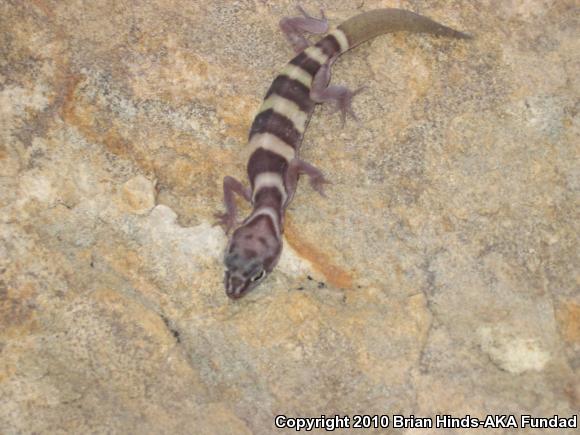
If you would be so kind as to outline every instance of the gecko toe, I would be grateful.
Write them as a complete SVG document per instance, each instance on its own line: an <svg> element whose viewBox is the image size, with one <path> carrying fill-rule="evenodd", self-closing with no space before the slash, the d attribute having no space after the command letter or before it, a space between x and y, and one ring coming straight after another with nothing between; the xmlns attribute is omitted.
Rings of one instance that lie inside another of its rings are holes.
<svg viewBox="0 0 580 435"><path fill-rule="evenodd" d="M214 225L220 225L224 230L226 234L229 234L233 227L235 226L235 222L232 216L231 216L227 213L215 213L214 216L215 220Z"/></svg>

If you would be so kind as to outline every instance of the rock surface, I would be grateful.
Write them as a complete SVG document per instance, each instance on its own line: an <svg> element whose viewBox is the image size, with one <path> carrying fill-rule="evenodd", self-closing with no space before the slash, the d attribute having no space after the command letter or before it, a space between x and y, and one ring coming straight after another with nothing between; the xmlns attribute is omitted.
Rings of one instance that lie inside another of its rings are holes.
<svg viewBox="0 0 580 435"><path fill-rule="evenodd" d="M270 434L275 415L302 416L402 413L428 417L499 414L570 415L580 409L580 265L578 254L579 16L575 1L429 2L392 1L322 2L333 24L364 10L390 6L411 9L476 35L473 41L453 41L421 35L396 34L380 37L344 56L335 66L333 82L369 88L354 101L360 120L340 129L340 118L318 107L305 138L302 156L324 170L332 182L323 200L303 182L288 212L284 258L262 287L238 302L229 301L223 292L221 254L227 240L211 216L222 207L221 179L226 174L244 178L244 145L251 120L270 81L292 53L276 28L279 17L294 13L292 2L157 0L36 1L0 3L0 433L73 433ZM320 4L304 5L314 13ZM508 433L498 428L484 433Z"/></svg>

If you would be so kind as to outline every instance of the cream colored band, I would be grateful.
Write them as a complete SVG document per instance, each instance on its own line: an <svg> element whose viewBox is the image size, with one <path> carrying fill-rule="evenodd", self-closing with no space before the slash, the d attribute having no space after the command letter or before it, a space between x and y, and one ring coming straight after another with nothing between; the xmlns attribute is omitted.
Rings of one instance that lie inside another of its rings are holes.
<svg viewBox="0 0 580 435"><path fill-rule="evenodd" d="M273 93L264 101L259 111L260 113L272 108L276 112L286 117L291 120L297 130L301 133L303 133L308 119L308 114L302 111L296 103L281 96Z"/></svg>
<svg viewBox="0 0 580 435"><path fill-rule="evenodd" d="M274 172L264 172L257 175L254 181L254 186L252 200L253 202L257 193L261 189L265 187L273 187L277 188L280 192L282 197L282 204L284 204L286 200L287 196L286 190L283 182L281 174Z"/></svg>
<svg viewBox="0 0 580 435"><path fill-rule="evenodd" d="M298 81L303 84L308 88L310 88L313 79L310 73L306 71L298 66L291 64L287 64L281 73L281 74Z"/></svg>
<svg viewBox="0 0 580 435"><path fill-rule="evenodd" d="M310 58L317 61L318 62L322 65L326 63L328 61L329 57L318 47L314 46L310 46L304 50L304 53Z"/></svg>
<svg viewBox="0 0 580 435"><path fill-rule="evenodd" d="M338 29L334 29L330 34L335 37L335 38L339 44L340 48L340 52L342 53L348 50L349 49L349 45L348 40L345 34L342 30Z"/></svg>
<svg viewBox="0 0 580 435"><path fill-rule="evenodd" d="M269 207L263 207L256 210L245 223L247 224L251 222L258 217L264 215L269 215L272 220L277 236L280 237L280 226L278 220L278 216L276 212L273 208Z"/></svg>
<svg viewBox="0 0 580 435"><path fill-rule="evenodd" d="M258 148L262 148L268 150L284 157L287 161L291 161L295 156L295 152L294 148L273 134L267 132L263 133L258 133L253 135L249 143L250 153L254 151Z"/></svg>

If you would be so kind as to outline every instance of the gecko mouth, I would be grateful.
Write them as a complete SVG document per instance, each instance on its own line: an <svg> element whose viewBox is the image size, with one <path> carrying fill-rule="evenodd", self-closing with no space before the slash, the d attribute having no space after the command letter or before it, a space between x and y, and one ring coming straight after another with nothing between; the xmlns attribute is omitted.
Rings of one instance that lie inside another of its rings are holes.
<svg viewBox="0 0 580 435"><path fill-rule="evenodd" d="M225 288L227 296L231 299L238 299L242 297L246 292L247 284L244 280L241 279L237 276L232 276L228 270L225 275Z"/></svg>

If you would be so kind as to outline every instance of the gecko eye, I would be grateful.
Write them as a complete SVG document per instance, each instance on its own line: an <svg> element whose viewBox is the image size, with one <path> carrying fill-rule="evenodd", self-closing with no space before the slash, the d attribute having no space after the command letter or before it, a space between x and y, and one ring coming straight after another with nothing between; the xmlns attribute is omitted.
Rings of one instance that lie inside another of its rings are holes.
<svg viewBox="0 0 580 435"><path fill-rule="evenodd" d="M256 274L251 278L251 282L255 282L260 280L264 278L266 275L266 271L264 270L262 270Z"/></svg>

